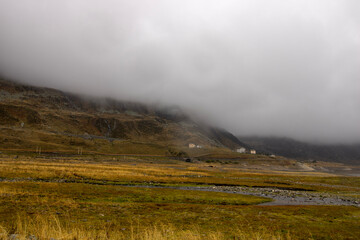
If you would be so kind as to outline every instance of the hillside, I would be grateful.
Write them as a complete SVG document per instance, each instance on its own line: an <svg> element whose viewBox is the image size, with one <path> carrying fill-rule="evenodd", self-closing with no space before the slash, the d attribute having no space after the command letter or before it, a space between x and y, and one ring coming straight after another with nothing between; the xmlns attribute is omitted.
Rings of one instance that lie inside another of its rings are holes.
<svg viewBox="0 0 360 240"><path fill-rule="evenodd" d="M149 154L160 155L169 154L169 150L175 155L183 151L193 154L200 154L208 150L215 149L224 151L245 145L227 131L200 124L194 121L177 107L164 107L144 105L140 103L126 102L105 98L96 98L67 93L53 89L36 87L5 80L0 80L0 145L2 150L11 149L22 149L30 151L35 151L41 147L43 151L61 151L65 152L88 151L116 154ZM188 149L189 142L203 147L200 149Z"/></svg>
<svg viewBox="0 0 360 240"><path fill-rule="evenodd" d="M314 160L335 162L356 164L360 164L360 144L348 145L321 145L306 143L287 138L263 137L237 137L242 141L247 144L253 147L259 151L264 153L280 155L285 157L292 158L299 160L305 160L310 161Z"/></svg>

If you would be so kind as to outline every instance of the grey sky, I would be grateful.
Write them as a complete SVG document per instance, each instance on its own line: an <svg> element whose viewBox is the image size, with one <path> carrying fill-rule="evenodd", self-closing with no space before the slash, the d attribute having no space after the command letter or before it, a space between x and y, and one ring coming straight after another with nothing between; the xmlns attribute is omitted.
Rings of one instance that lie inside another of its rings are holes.
<svg viewBox="0 0 360 240"><path fill-rule="evenodd" d="M130 100L176 104L195 112L210 122L226 128L236 134L247 135L269 135L293 137L302 140L334 142L360 142L360 0L350 0L201 0L30 0L24 1L0 0L0 71L9 76L34 84L70 91Z"/></svg>

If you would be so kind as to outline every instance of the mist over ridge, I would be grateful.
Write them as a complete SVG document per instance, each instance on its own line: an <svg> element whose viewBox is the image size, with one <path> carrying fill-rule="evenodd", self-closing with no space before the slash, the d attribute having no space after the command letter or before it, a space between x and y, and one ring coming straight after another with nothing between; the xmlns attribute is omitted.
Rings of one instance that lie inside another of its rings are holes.
<svg viewBox="0 0 360 240"><path fill-rule="evenodd" d="M305 141L332 143L349 143L360 142L360 17L358 13L360 2L353 0L307 1L207 1L203 0L187 1L152 1L148 0L120 1L91 1L79 0L75 1L33 0L24 2L0 0L0 72L6 76L31 84L89 95L108 97L123 100L179 106L212 124L225 128L237 135L284 136Z"/></svg>

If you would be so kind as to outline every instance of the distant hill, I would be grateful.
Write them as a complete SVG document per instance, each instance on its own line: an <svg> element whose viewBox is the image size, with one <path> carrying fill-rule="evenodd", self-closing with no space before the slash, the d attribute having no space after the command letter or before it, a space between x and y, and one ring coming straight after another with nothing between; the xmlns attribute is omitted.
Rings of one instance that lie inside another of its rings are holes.
<svg viewBox="0 0 360 240"><path fill-rule="evenodd" d="M0 149L37 149L41 147L43 151L75 151L80 148L84 150L110 153L153 154L164 155L170 152L174 153L183 151L191 153L197 151L188 149L188 144L193 143L202 147L201 149L218 149L229 150L245 145L233 135L227 131L195 122L178 107L166 107L152 106L139 103L127 102L106 98L95 98L67 93L53 89L36 87L5 80L0 80Z"/></svg>
<svg viewBox="0 0 360 240"><path fill-rule="evenodd" d="M360 144L348 145L321 145L313 144L302 142L287 138L263 137L247 137L239 136L238 138L243 142L251 146L261 152L269 154L281 155L282 156L299 160L309 160L328 161L335 162L356 164L360 164Z"/></svg>

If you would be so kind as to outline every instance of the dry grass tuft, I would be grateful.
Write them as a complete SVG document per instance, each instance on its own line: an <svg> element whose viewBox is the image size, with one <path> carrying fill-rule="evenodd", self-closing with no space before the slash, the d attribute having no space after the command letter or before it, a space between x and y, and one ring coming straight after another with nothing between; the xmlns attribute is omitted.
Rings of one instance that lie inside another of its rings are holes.
<svg viewBox="0 0 360 240"><path fill-rule="evenodd" d="M73 226L67 222L61 222L56 215L42 216L44 215L37 215L31 217L19 214L11 230L0 225L0 239L10 239L27 240L31 239L46 240L54 239L63 240L75 240L79 239L84 240L123 240L127 239L136 240L180 240L184 239L191 240L222 240L229 239L224 233L218 231L214 231L203 233L195 226L190 229L179 229L171 225L160 224L146 227L132 226L126 231L119 226L108 225L101 229L95 229L77 224ZM244 231L240 229L236 229L236 236L230 239L244 240L283 240L290 240L290 235L284 236L271 234L265 229L260 232L254 232Z"/></svg>

